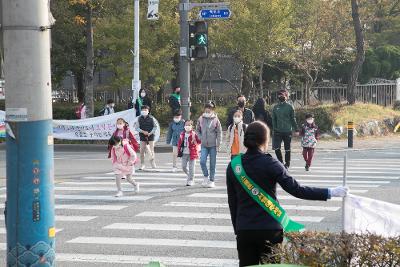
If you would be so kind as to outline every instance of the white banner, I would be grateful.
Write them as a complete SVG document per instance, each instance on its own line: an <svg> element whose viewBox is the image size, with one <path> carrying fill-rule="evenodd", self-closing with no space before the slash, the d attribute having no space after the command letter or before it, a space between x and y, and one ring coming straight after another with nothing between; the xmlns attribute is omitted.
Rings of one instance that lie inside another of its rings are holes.
<svg viewBox="0 0 400 267"><path fill-rule="evenodd" d="M396 205L391 203L349 194L345 199L345 207L344 230L348 233L370 233L387 237L395 237L400 235L400 205Z"/></svg>
<svg viewBox="0 0 400 267"><path fill-rule="evenodd" d="M150 20L158 20L159 18L159 0L149 0L148 2L148 6L147 19Z"/></svg>
<svg viewBox="0 0 400 267"><path fill-rule="evenodd" d="M131 131L138 137L134 127L134 125L137 120L135 114L136 114L134 108L129 110L123 111L104 116L77 120L53 120L53 134L55 139L74 140L109 140L116 128L116 122L118 118L122 118L129 123ZM4 126L5 115L5 111L0 111L0 137L5 137L5 124ZM158 141L160 134L160 128L158 125L158 129L155 134L155 141ZM155 124L159 125L157 119Z"/></svg>

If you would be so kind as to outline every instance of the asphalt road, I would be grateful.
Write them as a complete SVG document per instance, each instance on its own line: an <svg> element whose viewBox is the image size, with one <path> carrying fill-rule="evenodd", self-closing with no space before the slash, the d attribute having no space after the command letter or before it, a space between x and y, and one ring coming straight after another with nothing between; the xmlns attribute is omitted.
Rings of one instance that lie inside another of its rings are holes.
<svg viewBox="0 0 400 267"><path fill-rule="evenodd" d="M123 198L114 198L115 190L115 182L111 173L111 164L103 152L72 152L55 153L56 176L55 181L56 198L57 244L58 266L142 266L152 260L160 260L168 266L237 266L237 255L235 247L235 237L232 231L227 202L224 172L228 162L226 154L219 154L217 162L217 187L213 189L200 188L201 171L199 164L196 165L197 183L194 187L185 187L185 178L182 172L171 173L171 155L167 153L157 154L158 172L138 172L135 176L141 187L141 192L136 195L132 192L127 192ZM349 161L348 183L353 193L394 203L400 204L398 194L400 187L400 151L395 149L348 152ZM337 199L326 202L306 201L294 199L280 189L278 196L282 205L294 219L304 223L309 230L324 231L341 231L341 200ZM313 167L310 172L305 172L303 161L297 153L293 155L293 161L290 173L303 184L324 187L340 185L342 181L344 151L335 152L317 152ZM5 258L5 248L6 238L3 218L0 218L0 258ZM5 156L3 150L0 154L0 177L5 177ZM4 200L4 179L0 179L1 204ZM126 182L123 187L129 191L133 190ZM1 215L4 207L0 204Z"/></svg>

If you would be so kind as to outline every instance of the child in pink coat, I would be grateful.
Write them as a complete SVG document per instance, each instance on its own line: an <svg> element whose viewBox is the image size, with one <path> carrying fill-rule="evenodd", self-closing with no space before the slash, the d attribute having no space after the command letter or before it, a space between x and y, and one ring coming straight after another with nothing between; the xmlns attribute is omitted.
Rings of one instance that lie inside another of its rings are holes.
<svg viewBox="0 0 400 267"><path fill-rule="evenodd" d="M123 196L121 185L121 179L126 176L126 180L134 186L134 190L136 193L139 192L139 185L136 181L131 178L134 172L134 165L137 159L136 151L135 152L127 139L123 139L118 136L114 136L110 139L109 144L111 147L111 157L113 170L116 176L116 184L118 192L114 197L119 197Z"/></svg>

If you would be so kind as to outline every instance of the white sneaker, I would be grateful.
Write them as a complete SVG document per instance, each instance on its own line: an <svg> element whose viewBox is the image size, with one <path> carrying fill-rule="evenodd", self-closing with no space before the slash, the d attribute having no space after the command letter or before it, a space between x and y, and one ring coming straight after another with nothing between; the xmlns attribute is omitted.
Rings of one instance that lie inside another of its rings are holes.
<svg viewBox="0 0 400 267"><path fill-rule="evenodd" d="M136 185L134 185L134 191L135 193L139 193L140 189L139 191L139 183L136 183Z"/></svg>
<svg viewBox="0 0 400 267"><path fill-rule="evenodd" d="M193 186L194 185L194 181L192 180L188 180L186 186Z"/></svg>
<svg viewBox="0 0 400 267"><path fill-rule="evenodd" d="M138 169L141 170L145 170L146 166L145 168L145 165L140 165L142 166Z"/></svg>
<svg viewBox="0 0 400 267"><path fill-rule="evenodd" d="M177 168L175 167L173 167L172 171L173 173L177 172Z"/></svg>
<svg viewBox="0 0 400 267"><path fill-rule="evenodd" d="M206 187L209 182L209 178L208 177L204 177L203 179L202 186L205 187Z"/></svg>
<svg viewBox="0 0 400 267"><path fill-rule="evenodd" d="M116 195L114 196L117 197L122 197L123 196L123 192L122 191L118 191Z"/></svg>
<svg viewBox="0 0 400 267"><path fill-rule="evenodd" d="M151 163L152 168L154 169L158 168L157 167L155 163L155 160L152 160Z"/></svg>
<svg viewBox="0 0 400 267"><path fill-rule="evenodd" d="M214 188L215 187L215 183L211 181L207 184L208 189L209 188Z"/></svg>

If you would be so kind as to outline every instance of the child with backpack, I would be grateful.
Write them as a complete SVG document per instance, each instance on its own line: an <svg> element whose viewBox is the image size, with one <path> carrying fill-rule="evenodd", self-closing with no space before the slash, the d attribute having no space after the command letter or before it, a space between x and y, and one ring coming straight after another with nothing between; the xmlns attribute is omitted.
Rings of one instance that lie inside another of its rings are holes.
<svg viewBox="0 0 400 267"><path fill-rule="evenodd" d="M246 149L244 145L244 138L245 132L247 128L247 125L243 123L243 112L240 110L236 110L233 116L233 122L232 124L228 126L226 137L227 142L229 142L228 147L228 152L231 156L231 160L232 159L238 155L246 152Z"/></svg>
<svg viewBox="0 0 400 267"><path fill-rule="evenodd" d="M137 194L139 191L139 185L136 181L131 178L134 172L134 165L137 159L137 156L131 145L129 145L129 141L118 136L114 136L110 139L109 144L112 148L111 149L111 159L114 173L116 177L117 195L116 193L115 197L122 197L123 195L121 184L121 179L126 176L126 180L134 186L134 190Z"/></svg>
<svg viewBox="0 0 400 267"><path fill-rule="evenodd" d="M172 145L173 149L172 161L173 165L173 172L177 172L177 161L178 149L177 147L179 138L181 134L184 130L185 122L182 118L182 114L179 110L174 116L173 120L169 125L166 141L167 144Z"/></svg>
<svg viewBox="0 0 400 267"><path fill-rule="evenodd" d="M198 159L198 146L202 143L198 136L193 129L193 121L188 120L185 122L184 131L180 135L179 140L177 145L178 151L178 157L182 157L182 167L183 171L187 174L187 181L186 186L190 186L194 185L194 179L196 159Z"/></svg>
<svg viewBox="0 0 400 267"><path fill-rule="evenodd" d="M203 187L207 187L211 188L215 187L214 179L215 181L216 161L217 152L219 149L221 144L222 134L222 129L220 121L215 111L215 104L211 102L204 105L204 113L200 117L197 122L196 131L200 138L201 142L201 152L200 163L202 171L204 178L202 184ZM207 168L207 161L209 155L210 157L210 172Z"/></svg>
<svg viewBox="0 0 400 267"><path fill-rule="evenodd" d="M129 124L122 118L118 118L116 124L116 129L113 134L112 136L117 136L123 139L123 140L127 139L134 150L136 152L140 151L139 150L139 145L133 134L130 130L129 128ZM111 150L112 146L109 145L108 148L109 153L108 158L111 158Z"/></svg>
<svg viewBox="0 0 400 267"><path fill-rule="evenodd" d="M303 148L303 157L306 163L305 168L306 172L307 170L308 172L312 162L316 145L319 138L319 131L318 127L315 123L314 121L314 117L312 114L308 113L307 115L306 113L306 122L302 125L300 133L301 139L301 145Z"/></svg>
<svg viewBox="0 0 400 267"><path fill-rule="evenodd" d="M81 102L75 109L75 115L77 119L86 119L87 115L86 117L86 104L85 106L84 102Z"/></svg>
<svg viewBox="0 0 400 267"><path fill-rule="evenodd" d="M114 109L115 105L114 100L112 99L108 99L107 102L106 106L102 109L101 109L99 113L101 117L102 116L109 115L115 113Z"/></svg>

